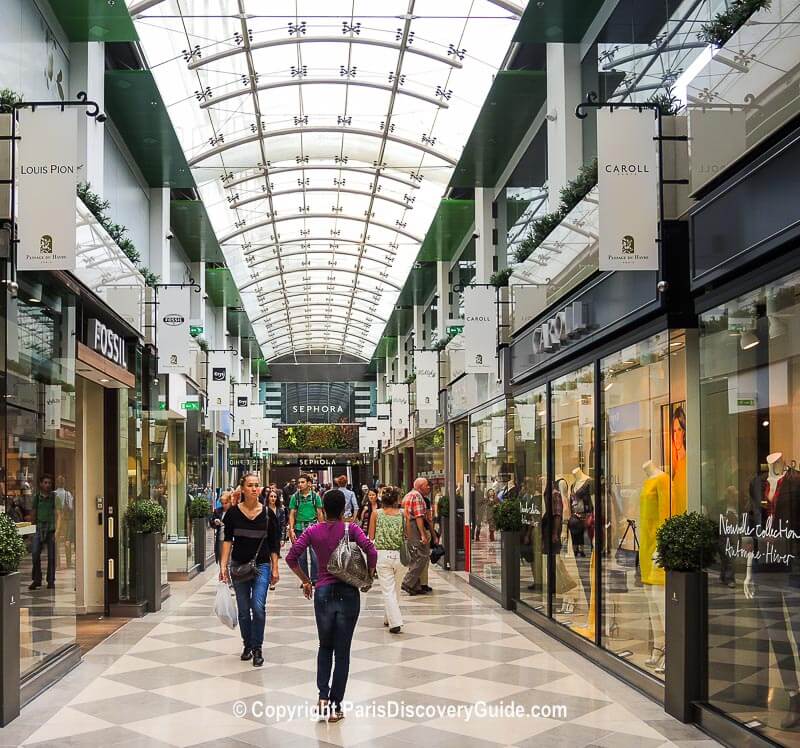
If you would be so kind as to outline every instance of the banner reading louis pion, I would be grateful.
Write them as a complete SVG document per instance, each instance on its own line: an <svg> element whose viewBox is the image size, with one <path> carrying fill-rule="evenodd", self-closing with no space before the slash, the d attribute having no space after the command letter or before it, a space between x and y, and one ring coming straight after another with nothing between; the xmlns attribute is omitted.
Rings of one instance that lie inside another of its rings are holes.
<svg viewBox="0 0 800 748"><path fill-rule="evenodd" d="M497 290L492 286L468 286L464 288L464 327L465 373L489 373L496 372L497 364Z"/></svg>
<svg viewBox="0 0 800 748"><path fill-rule="evenodd" d="M161 286L158 290L157 325L158 369L159 373L174 374L187 374L190 366L190 347L188 343L190 336L189 326L190 308L190 288L177 286Z"/></svg>
<svg viewBox="0 0 800 748"><path fill-rule="evenodd" d="M22 271L35 270L74 270L76 266L76 192L78 168L77 163L77 109L40 108L35 110L20 110L20 139L18 148L16 173L18 196L17 222L18 232L17 269Z"/></svg>
<svg viewBox="0 0 800 748"><path fill-rule="evenodd" d="M439 355L438 351L422 350L415 350L414 355L414 366L416 390L416 403L418 411L438 411L439 386Z"/></svg>
<svg viewBox="0 0 800 748"><path fill-rule="evenodd" d="M659 218L658 165L658 145L654 138L656 131L653 110L615 109L604 108L597 111L599 213L599 269L603 271L624 270L659 270L658 233Z"/></svg>
<svg viewBox="0 0 800 748"><path fill-rule="evenodd" d="M207 364L208 411L221 411L230 409L230 372L229 367L231 359L227 351L221 352L210 351L208 355Z"/></svg>

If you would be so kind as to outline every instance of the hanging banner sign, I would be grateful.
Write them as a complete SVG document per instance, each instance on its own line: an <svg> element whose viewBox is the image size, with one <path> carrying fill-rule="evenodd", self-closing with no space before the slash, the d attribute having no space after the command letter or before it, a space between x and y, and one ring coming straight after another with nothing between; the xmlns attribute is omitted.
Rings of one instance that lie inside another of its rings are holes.
<svg viewBox="0 0 800 748"><path fill-rule="evenodd" d="M601 108L597 113L599 212L599 270L604 271L627 270L659 270L658 236L659 216L659 194L658 143L654 138L656 134L653 110L617 109Z"/></svg>
<svg viewBox="0 0 800 748"><path fill-rule="evenodd" d="M58 431L61 427L62 395L62 390L61 385L45 385L45 431Z"/></svg>
<svg viewBox="0 0 800 748"><path fill-rule="evenodd" d="M409 425L409 393L408 384L404 383L391 383L387 385L389 397L391 398L391 424L393 429L398 430L408 429Z"/></svg>
<svg viewBox="0 0 800 748"><path fill-rule="evenodd" d="M387 403L380 403L376 405L376 412L377 438L383 441L388 441L391 437L391 406Z"/></svg>
<svg viewBox="0 0 800 748"><path fill-rule="evenodd" d="M228 410L230 402L230 355L226 352L209 352L207 362L207 377L208 411L214 411Z"/></svg>
<svg viewBox="0 0 800 748"><path fill-rule="evenodd" d="M493 287L476 286L476 287L467 286L464 290L464 302L465 322L464 329L465 373L496 373L497 365L497 290Z"/></svg>
<svg viewBox="0 0 800 748"><path fill-rule="evenodd" d="M535 403L516 403L515 406L520 428L520 436L523 441L536 441L536 407Z"/></svg>
<svg viewBox="0 0 800 748"><path fill-rule="evenodd" d="M158 294L157 319L157 337L159 373L173 373L188 374L190 365L189 326L191 289L187 287L159 287Z"/></svg>
<svg viewBox="0 0 800 748"><path fill-rule="evenodd" d="M34 270L76 270L76 210L78 115L84 113L77 108L49 108L25 109L20 111L19 125L20 139L18 149L16 170L18 205L16 217L18 228L17 269L25 271Z"/></svg>
<svg viewBox="0 0 800 748"><path fill-rule="evenodd" d="M418 411L438 411L439 384L439 355L438 351L418 350L414 352L414 365L416 389L416 403Z"/></svg>
<svg viewBox="0 0 800 748"><path fill-rule="evenodd" d="M437 410L418 410L418 429L426 429L435 427L437 420Z"/></svg>
<svg viewBox="0 0 800 748"><path fill-rule="evenodd" d="M504 416L491 417L491 435L490 440L498 449L505 448L506 425Z"/></svg>

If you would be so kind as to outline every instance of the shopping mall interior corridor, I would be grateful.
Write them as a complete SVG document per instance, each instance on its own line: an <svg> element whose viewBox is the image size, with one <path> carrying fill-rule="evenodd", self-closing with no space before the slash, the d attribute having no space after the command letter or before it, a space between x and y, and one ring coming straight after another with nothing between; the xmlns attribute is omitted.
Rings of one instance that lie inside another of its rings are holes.
<svg viewBox="0 0 800 748"><path fill-rule="evenodd" d="M317 637L312 604L305 600L288 569L269 599L263 669L239 660L238 630L225 629L211 612L217 585L215 566L190 582L178 583L161 612L130 622L84 656L82 664L23 710L20 717L0 733L2 746L70 747L87 746L243 748L247 746L405 748L412 744L432 747L487 748L494 746L590 746L652 748L710 748L717 745L696 728L673 720L658 705L511 613L505 612L455 574L431 573L431 595L401 598L405 625L398 636L384 629L381 596L376 586L362 600L362 611L355 634L347 696L353 711L339 724L318 723L305 715L314 704ZM526 717L467 716L455 710L481 702L496 708L501 704L526 710ZM297 708L294 719L274 713L279 705ZM555 714L555 718L529 716L532 706ZM378 716L380 707L405 710L397 716ZM430 716L430 710L442 708L443 716ZM566 717L552 710L565 707Z"/></svg>

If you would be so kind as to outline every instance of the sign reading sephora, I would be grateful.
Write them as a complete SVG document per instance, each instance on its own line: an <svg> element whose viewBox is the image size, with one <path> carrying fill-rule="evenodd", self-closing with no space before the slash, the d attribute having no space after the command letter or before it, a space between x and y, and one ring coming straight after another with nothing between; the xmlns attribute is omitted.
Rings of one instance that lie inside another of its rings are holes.
<svg viewBox="0 0 800 748"><path fill-rule="evenodd" d="M652 110L614 109L602 108L597 114L599 212L599 270L604 271L629 270L659 270L658 235L659 218L658 157L654 114Z"/></svg>
<svg viewBox="0 0 800 748"><path fill-rule="evenodd" d="M372 415L375 383L362 382L288 382L282 384L281 397L281 421L288 424L295 423L353 423L362 422L368 417Z"/></svg>

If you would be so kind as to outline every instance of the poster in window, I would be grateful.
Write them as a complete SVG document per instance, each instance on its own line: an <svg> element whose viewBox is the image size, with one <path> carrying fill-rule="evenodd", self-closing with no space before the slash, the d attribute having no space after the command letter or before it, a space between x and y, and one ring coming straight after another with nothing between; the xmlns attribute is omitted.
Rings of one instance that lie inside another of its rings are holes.
<svg viewBox="0 0 800 748"><path fill-rule="evenodd" d="M661 409L662 425L662 463L669 472L671 480L671 515L684 513L688 510L687 487L687 451L686 447L687 427L686 401L680 401L664 405Z"/></svg>

